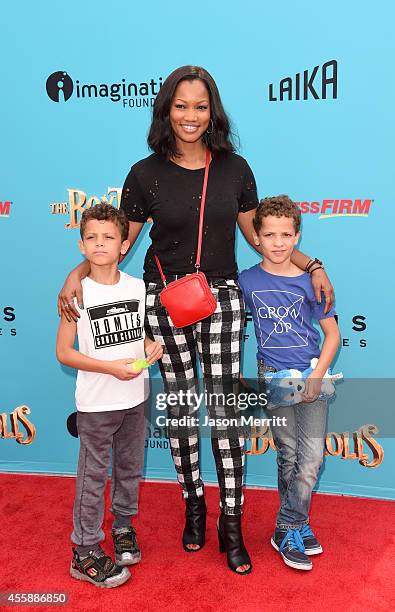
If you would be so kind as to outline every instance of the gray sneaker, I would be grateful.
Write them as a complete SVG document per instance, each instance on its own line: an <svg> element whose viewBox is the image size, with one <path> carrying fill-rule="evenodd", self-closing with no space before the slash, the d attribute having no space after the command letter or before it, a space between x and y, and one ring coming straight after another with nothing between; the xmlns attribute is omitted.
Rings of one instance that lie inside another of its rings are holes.
<svg viewBox="0 0 395 612"><path fill-rule="evenodd" d="M103 588L113 588L119 586L127 581L130 577L130 573L128 569L114 564L113 560L100 549L89 552L88 556L81 558L75 548L73 548L73 557L70 569L70 575L74 578L83 581L87 581L95 586Z"/></svg>
<svg viewBox="0 0 395 612"><path fill-rule="evenodd" d="M112 536L115 549L115 560L118 566L124 566L136 564L141 561L141 553L136 538L136 530L132 527L125 527L114 529L112 529Z"/></svg>

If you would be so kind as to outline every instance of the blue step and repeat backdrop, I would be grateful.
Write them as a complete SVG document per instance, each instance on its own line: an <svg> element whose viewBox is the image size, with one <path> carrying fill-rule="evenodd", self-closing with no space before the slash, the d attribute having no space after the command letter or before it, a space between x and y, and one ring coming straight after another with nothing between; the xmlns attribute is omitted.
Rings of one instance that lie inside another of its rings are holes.
<svg viewBox="0 0 395 612"><path fill-rule="evenodd" d="M146 143L152 104L162 82L175 67L190 63L205 66L216 79L225 105L240 138L240 151L255 172L260 197L286 192L300 204L303 218L302 251L323 259L335 287L342 346L333 369L344 373L346 381L338 386L338 400L332 405L325 462L318 485L320 491L394 498L393 340L394 199L393 160L395 88L392 76L394 4L388 0L378 3L335 0L328 5L311 1L270 3L255 0L206 2L185 6L157 1L144 3L122 0L54 3L47 0L23 1L2 6L0 239L2 260L0 299L0 471L74 474L79 442L68 433L65 420L74 410L75 373L57 364L54 348L58 319L55 299L67 273L81 258L77 246L80 212L103 198L118 207L124 178L133 163L149 154ZM247 441L247 485L276 486L275 452L268 432L262 431L260 439ZM152 425L147 428L145 477L175 479L165 430ZM255 376L255 341L250 319L245 328L243 375ZM149 238L146 230L123 268L139 277ZM258 257L239 234L236 252L240 269L253 265ZM216 481L209 440L203 439L202 466L206 481Z"/></svg>

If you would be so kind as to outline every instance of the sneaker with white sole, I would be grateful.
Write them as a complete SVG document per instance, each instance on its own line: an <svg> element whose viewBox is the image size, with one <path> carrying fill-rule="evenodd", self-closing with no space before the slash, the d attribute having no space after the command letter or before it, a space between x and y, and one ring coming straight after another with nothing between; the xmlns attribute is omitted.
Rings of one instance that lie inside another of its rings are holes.
<svg viewBox="0 0 395 612"><path fill-rule="evenodd" d="M115 560L118 566L124 566L136 564L141 561L141 552L137 542L135 529L131 526L112 529L112 535L115 551Z"/></svg>
<svg viewBox="0 0 395 612"><path fill-rule="evenodd" d="M299 530L289 528L288 530L284 529L276 528L273 536L271 539L271 544L281 555L285 564L295 569L302 570L312 570L312 562L305 553L305 550L303 540Z"/></svg>
<svg viewBox="0 0 395 612"><path fill-rule="evenodd" d="M85 557L80 557L76 549L73 547L73 557L70 569L70 575L74 578L83 581L87 581L95 586L103 588L113 588L125 583L130 577L130 573L127 568L116 565L111 558L104 553L100 548L91 552Z"/></svg>
<svg viewBox="0 0 395 612"><path fill-rule="evenodd" d="M305 554L309 556L315 555L319 554L323 552L323 548L308 524L300 530L300 534L302 537L305 549Z"/></svg>

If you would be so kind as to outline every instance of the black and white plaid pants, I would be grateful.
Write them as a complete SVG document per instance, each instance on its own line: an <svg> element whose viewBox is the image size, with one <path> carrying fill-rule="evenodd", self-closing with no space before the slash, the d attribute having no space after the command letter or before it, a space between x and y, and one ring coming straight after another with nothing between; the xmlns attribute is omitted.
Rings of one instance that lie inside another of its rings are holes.
<svg viewBox="0 0 395 612"><path fill-rule="evenodd" d="M209 284L217 302L217 308L213 315L193 325L179 329L174 326L166 310L160 303L159 295L163 285L154 283L147 284L145 329L147 334L163 346L164 353L159 365L167 393L177 393L181 390L199 394L197 363L198 355L203 375L206 398L211 398L206 404L209 417L215 419L215 424L211 429L211 440L220 491L220 505L225 514L241 514L243 501L244 439L242 428L233 424L238 417L237 404L227 399L237 397L240 371L240 356L245 316L244 303L240 289L234 280L218 280ZM203 482L201 478L199 464L199 433L197 425L179 425L169 425L169 437L172 455L178 478L185 498L203 495ZM181 404L168 409L170 418L196 415L191 402ZM225 425L230 418L233 425Z"/></svg>

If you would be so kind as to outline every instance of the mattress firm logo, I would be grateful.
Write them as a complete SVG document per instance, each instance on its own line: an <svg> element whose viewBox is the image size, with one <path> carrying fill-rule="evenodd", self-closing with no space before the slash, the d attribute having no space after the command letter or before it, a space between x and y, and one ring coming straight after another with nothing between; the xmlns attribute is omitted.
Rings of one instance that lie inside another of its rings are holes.
<svg viewBox="0 0 395 612"><path fill-rule="evenodd" d="M10 201L0 201L0 218L9 218L10 214L10 209L12 202Z"/></svg>
<svg viewBox="0 0 395 612"><path fill-rule="evenodd" d="M88 196L86 192L73 188L67 189L68 195L68 201L50 203L51 215L69 215L70 221L63 226L68 229L73 228L79 228L80 224L80 217L85 210L99 203L107 203L119 209L121 199L122 187L108 187L107 192L100 197L93 195Z"/></svg>
<svg viewBox="0 0 395 612"><path fill-rule="evenodd" d="M302 214L314 214L319 216L319 219L325 219L337 217L367 217L371 211L371 206L375 199L323 199L325 200L313 201L307 201L295 202L299 208Z"/></svg>
<svg viewBox="0 0 395 612"><path fill-rule="evenodd" d="M89 316L94 343L96 349L132 342L143 339L143 332L141 318L139 312L140 300L132 300L124 302L118 302L87 308L88 316Z"/></svg>
<svg viewBox="0 0 395 612"><path fill-rule="evenodd" d="M337 74L337 60L330 60L322 65L322 68L318 65L311 69L307 69L294 75L286 77L280 80L279 84L269 83L268 98L270 102L296 100L294 101L317 99L337 99L338 89L337 85L338 81Z"/></svg>
<svg viewBox="0 0 395 612"><path fill-rule="evenodd" d="M147 81L139 82L132 82L122 78L118 82L110 83L83 83L78 79L74 81L68 73L64 71L57 71L48 76L46 83L46 91L48 96L53 102L60 103L66 102L73 96L79 100L91 101L104 98L114 103L121 103L123 108L130 108L151 107L162 84L162 76L155 80L152 78Z"/></svg>

